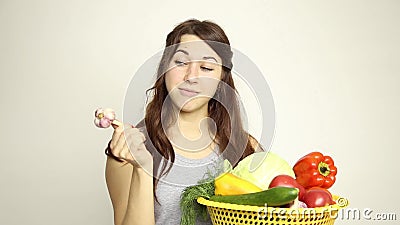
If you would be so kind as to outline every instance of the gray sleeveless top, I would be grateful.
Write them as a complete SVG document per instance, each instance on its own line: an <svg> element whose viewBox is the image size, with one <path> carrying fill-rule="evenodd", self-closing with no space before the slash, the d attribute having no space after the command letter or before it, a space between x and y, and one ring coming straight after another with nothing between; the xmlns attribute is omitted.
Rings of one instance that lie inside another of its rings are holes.
<svg viewBox="0 0 400 225"><path fill-rule="evenodd" d="M179 225L181 217L180 204L180 200L181 194L185 187L195 185L197 184L198 180L205 178L208 170L213 171L217 166L221 165L222 159L217 154L217 148L213 152L204 158L198 159L190 159L178 154L175 154L175 161L169 173L161 178L156 188L156 195L159 202L160 203L154 202L154 206L155 220L157 225ZM208 225L212 225L210 218L206 221L198 220L195 224Z"/></svg>

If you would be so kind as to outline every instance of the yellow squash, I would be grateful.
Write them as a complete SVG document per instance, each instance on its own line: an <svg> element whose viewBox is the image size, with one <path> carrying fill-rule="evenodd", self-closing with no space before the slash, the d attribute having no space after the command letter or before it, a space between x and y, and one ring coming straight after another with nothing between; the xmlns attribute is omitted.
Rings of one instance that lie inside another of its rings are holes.
<svg viewBox="0 0 400 225"><path fill-rule="evenodd" d="M252 183L245 180L231 173L224 173L215 179L215 195L237 195L251 193L262 191L262 189Z"/></svg>

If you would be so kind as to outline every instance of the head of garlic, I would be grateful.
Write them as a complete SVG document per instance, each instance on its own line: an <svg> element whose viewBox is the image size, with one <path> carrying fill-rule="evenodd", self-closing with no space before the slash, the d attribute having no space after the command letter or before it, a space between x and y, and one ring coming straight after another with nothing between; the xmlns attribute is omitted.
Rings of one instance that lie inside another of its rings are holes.
<svg viewBox="0 0 400 225"><path fill-rule="evenodd" d="M97 127L102 128L108 128L115 119L115 112L113 109L109 108L104 108L106 109L100 108L98 108L95 112L95 117L94 122Z"/></svg>

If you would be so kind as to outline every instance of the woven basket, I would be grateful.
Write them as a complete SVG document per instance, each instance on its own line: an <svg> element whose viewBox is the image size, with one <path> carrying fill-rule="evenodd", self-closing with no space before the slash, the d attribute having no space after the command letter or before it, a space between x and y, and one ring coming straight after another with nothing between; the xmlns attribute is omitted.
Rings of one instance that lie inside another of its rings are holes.
<svg viewBox="0 0 400 225"><path fill-rule="evenodd" d="M300 208L294 209L286 208L264 207L223 203L211 201L201 197L197 199L198 203L207 206L209 214L214 225L236 225L240 224L253 225L326 225L333 225L340 209L346 207L348 204L348 200L334 195L334 199L337 203L329 206L316 208Z"/></svg>

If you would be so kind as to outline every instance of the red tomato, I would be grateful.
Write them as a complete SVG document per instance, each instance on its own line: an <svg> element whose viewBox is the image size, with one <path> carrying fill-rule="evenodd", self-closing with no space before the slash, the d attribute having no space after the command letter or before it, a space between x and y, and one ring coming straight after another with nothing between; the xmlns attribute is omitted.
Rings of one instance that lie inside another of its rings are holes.
<svg viewBox="0 0 400 225"><path fill-rule="evenodd" d="M298 188L299 190L299 200L302 201L303 201L304 195L306 192L305 188L296 181L295 178L292 177L288 175L278 175L272 180L269 186L269 188L280 186L283 187L289 187Z"/></svg>
<svg viewBox="0 0 400 225"><path fill-rule="evenodd" d="M308 189L305 190L307 191L316 189L317 190L322 190L328 193L329 193L329 194L333 200L333 198L332 195L329 190L325 189L327 188L317 187L312 187Z"/></svg>
<svg viewBox="0 0 400 225"><path fill-rule="evenodd" d="M334 204L334 202L330 193L325 189L319 188L315 188L307 191L304 196L303 201L307 206L307 207L312 208L328 206L329 205Z"/></svg>

